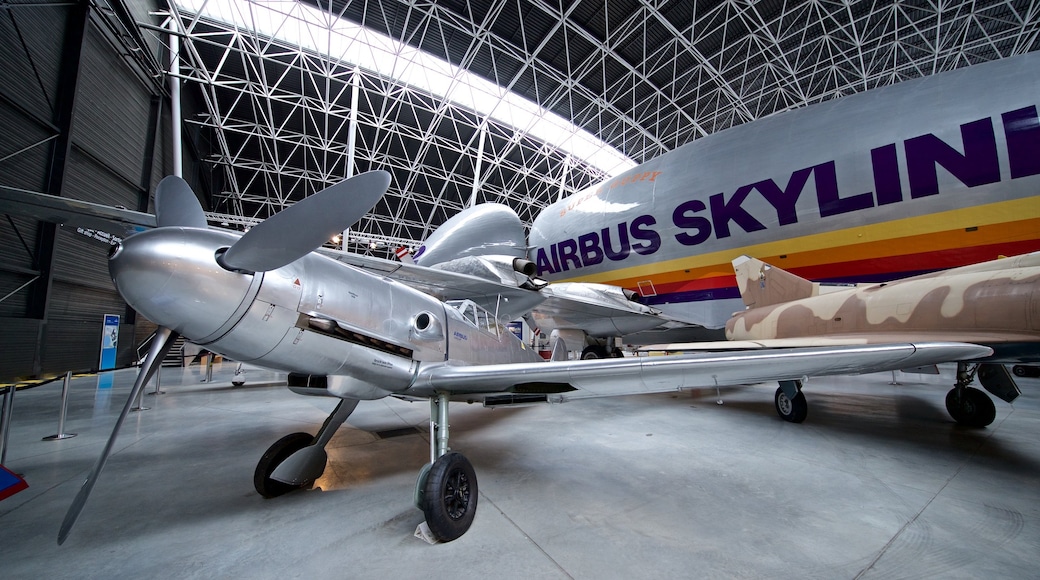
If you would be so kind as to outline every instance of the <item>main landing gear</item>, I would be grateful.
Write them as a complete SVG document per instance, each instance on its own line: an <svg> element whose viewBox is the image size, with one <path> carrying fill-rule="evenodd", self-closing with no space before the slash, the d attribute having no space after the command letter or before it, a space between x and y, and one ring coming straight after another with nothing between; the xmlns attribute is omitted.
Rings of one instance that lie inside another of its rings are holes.
<svg viewBox="0 0 1040 580"><path fill-rule="evenodd" d="M788 380L786 381L780 381L780 385L776 391L774 397L774 402L776 410L779 416L786 421L794 423L801 423L807 418L807 402L802 390L802 381L794 380Z"/></svg>
<svg viewBox="0 0 1040 580"><path fill-rule="evenodd" d="M334 410L326 420L316 436L312 437L306 433L293 433L278 440L263 455L254 472L254 487L259 494L266 498L273 498L297 489L308 487L323 474L327 461L325 447L338 428L356 408L359 400L349 399L341 399Z"/></svg>
<svg viewBox="0 0 1040 580"><path fill-rule="evenodd" d="M449 542L461 537L471 526L476 512L478 496L478 488L476 474L471 464L463 455L449 450L448 395L440 394L431 398L430 442L431 448L431 462L421 470L416 483L415 503L424 513L429 530L438 541Z"/></svg>
<svg viewBox="0 0 1040 580"><path fill-rule="evenodd" d="M957 368L957 381L953 389L948 392L945 400L947 409L952 418L958 423L966 426L980 428L990 425L995 418L996 410L991 398L980 390L967 386L973 382L977 372L981 369L986 369L984 365L959 362Z"/></svg>
<svg viewBox="0 0 1040 580"><path fill-rule="evenodd" d="M970 427L983 428L994 422L996 412L993 401L985 392L969 386L978 374L980 380L986 389L1009 403L1018 395L1018 389L1011 377L1003 366L996 364L972 364L960 362L957 368L957 381L953 389L949 391L945 399L948 412L957 423ZM786 421L794 423L801 423L807 418L807 403L802 390L802 381L780 381L780 387L775 391L774 401L777 414Z"/></svg>
<svg viewBox="0 0 1040 580"><path fill-rule="evenodd" d="M475 472L469 461L462 455L449 450L448 395L438 395L431 398L431 462L422 468L416 483L415 504L425 513L427 527L435 540L442 542L452 541L462 536L471 526L477 508L478 486ZM335 432L357 406L358 400L343 399L329 416L316 436L312 437L306 433L292 433L278 440L265 453L254 471L254 487L259 494L266 498L273 498L297 489L309 487L323 474L327 461L325 447Z"/></svg>

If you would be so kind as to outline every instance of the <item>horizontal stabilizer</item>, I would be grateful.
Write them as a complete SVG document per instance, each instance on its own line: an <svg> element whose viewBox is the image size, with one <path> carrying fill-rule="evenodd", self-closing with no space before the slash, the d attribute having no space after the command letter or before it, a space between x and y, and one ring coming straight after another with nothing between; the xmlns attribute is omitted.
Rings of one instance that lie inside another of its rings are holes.
<svg viewBox="0 0 1040 580"><path fill-rule="evenodd" d="M761 307L784 303L813 296L818 293L816 286L810 281L790 273L784 270L747 256L740 256L732 261L740 293L745 305L750 308Z"/></svg>

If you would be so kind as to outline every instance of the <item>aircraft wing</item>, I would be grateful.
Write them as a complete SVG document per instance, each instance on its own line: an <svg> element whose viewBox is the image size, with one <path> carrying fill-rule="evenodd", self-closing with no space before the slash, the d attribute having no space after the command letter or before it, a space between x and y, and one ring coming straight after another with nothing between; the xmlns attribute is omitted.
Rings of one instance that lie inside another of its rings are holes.
<svg viewBox="0 0 1040 580"><path fill-rule="evenodd" d="M0 185L0 213L25 216L45 221L104 231L123 238L142 230L156 227L156 219L154 215L121 208L22 190Z"/></svg>
<svg viewBox="0 0 1040 580"><path fill-rule="evenodd" d="M550 402L561 402L576 398L625 395L673 391L683 388L722 386L784 380L797 380L804 377L871 373L989 356L993 351L987 347L966 343L931 342L915 344L911 343L803 348L608 359L465 366L440 365L423 368L410 389L402 394L426 398L438 392L448 392L455 396L471 394L477 396L498 393L546 394Z"/></svg>
<svg viewBox="0 0 1040 580"><path fill-rule="evenodd" d="M643 346L639 350L643 352L656 352L673 354L713 352L736 352L762 350L824 347L882 345L898 343L918 343L956 341L989 347L995 352L988 360L992 362L1021 362L1033 359L1022 356L1035 351L1036 339L1033 335L977 331L954 333L948 332L908 331L906 332L848 334L751 340L717 341L653 344Z"/></svg>

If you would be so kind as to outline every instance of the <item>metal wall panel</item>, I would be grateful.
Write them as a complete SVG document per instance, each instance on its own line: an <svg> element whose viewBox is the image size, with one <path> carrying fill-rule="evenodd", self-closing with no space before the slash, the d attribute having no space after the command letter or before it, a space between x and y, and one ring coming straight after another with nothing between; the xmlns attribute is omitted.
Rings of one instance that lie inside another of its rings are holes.
<svg viewBox="0 0 1040 580"><path fill-rule="evenodd" d="M58 241L54 261L54 279L103 291L118 296L109 274L107 260L110 245L87 237L66 226L58 229ZM117 311L108 313L119 313L123 311L122 307Z"/></svg>
<svg viewBox="0 0 1040 580"><path fill-rule="evenodd" d="M0 185L39 192L43 190L51 143L47 139L55 135L54 131L26 112L0 98L0 126L4 132L0 147ZM39 114L49 114L49 111L38 111Z"/></svg>
<svg viewBox="0 0 1040 580"><path fill-rule="evenodd" d="M154 164L145 158L154 125L150 121L152 98L164 87L148 84L154 73L131 70L138 65L132 50L121 45L128 37L111 35L121 27L116 23L110 27L99 24L125 15L120 5L112 12L91 6L77 77L58 78L65 52L66 20L83 5L27 6L12 4L0 12L0 159L25 148L22 152L0 161L0 186L44 192L56 141L46 141L58 132L56 113L61 82L78 78L70 147L61 194L67 197L137 209L143 188L152 189L169 166L158 159ZM123 365L133 359L135 326L126 324L127 307L112 285L107 268L107 246L76 233L74 229L58 229L53 262L53 278L45 319L29 319L26 289L0 303L0 380L33 374L96 367L103 314L109 313L123 316L118 362ZM33 260L6 217L0 215L0 298L33 277ZM134 20L158 22L158 17L147 14L161 7L156 0L135 0L127 7ZM14 218L13 222L33 253L41 227L36 221ZM145 35L149 52L160 53L160 42ZM161 146L156 148L156 155L169 156ZM161 115L168 118L168 103L164 103Z"/></svg>
<svg viewBox="0 0 1040 580"><path fill-rule="evenodd" d="M87 157L95 168L104 168L111 180L102 190L88 187L68 189L65 195L91 201L135 208L148 130L151 93L146 90L95 27L90 25L87 33L81 65L74 138L76 162L81 165ZM82 180L75 185L84 186ZM73 169L83 170L82 165Z"/></svg>
<svg viewBox="0 0 1040 580"><path fill-rule="evenodd" d="M0 318L0 326L3 330L0 334L0 352L4 352L0 359L0 380L9 380L22 377L30 377L33 373L33 361L35 353L40 325L40 321L22 318Z"/></svg>
<svg viewBox="0 0 1040 580"><path fill-rule="evenodd" d="M58 84L59 66L62 47L61 43L65 30L67 8L62 6L26 5L6 4L0 19L0 74L0 88L5 96L27 110L40 115L42 119L51 120Z"/></svg>

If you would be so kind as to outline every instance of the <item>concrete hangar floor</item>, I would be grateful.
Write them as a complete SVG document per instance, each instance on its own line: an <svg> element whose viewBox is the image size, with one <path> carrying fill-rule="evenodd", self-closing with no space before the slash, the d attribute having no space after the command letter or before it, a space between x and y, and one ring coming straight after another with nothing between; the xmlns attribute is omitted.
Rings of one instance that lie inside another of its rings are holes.
<svg viewBox="0 0 1040 580"><path fill-rule="evenodd" d="M40 441L56 431L60 383L17 392L6 466L24 475L31 487L0 502L0 575L4 578L635 578L639 577L774 578L1036 578L1040 544L1040 379L1024 379L1023 394L1013 407L998 402L996 422L982 431L959 427L947 416L943 401L952 379L952 367L941 376L899 375L902 386L891 386L891 373L812 381L806 389L811 408L806 424L787 424L774 414L772 384L726 389L719 407L714 390L572 402L562 405L493 410L461 404L452 407L452 445L472 459L479 479L479 506L472 530L454 543L431 546L412 535L423 514L410 503L417 471L428 459L427 404L388 400L362 403L329 445L330 464L316 488L265 501L252 488L253 467L270 444L290 431L315 431L328 412L313 405L332 402L291 394L272 373L251 369L246 387L231 387L229 363L203 384L198 368L162 370L163 395L145 397L149 410L129 417L106 469L68 541L59 548L55 540L63 515L104 443L133 381L133 371L118 372L113 388L98 390L96 377L74 380L65 432L80 434L64 441Z"/></svg>

